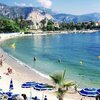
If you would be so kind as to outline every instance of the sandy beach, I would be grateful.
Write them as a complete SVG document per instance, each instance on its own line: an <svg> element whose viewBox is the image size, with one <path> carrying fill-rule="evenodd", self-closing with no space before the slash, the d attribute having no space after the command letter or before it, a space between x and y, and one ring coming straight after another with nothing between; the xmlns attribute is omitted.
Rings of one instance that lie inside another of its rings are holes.
<svg viewBox="0 0 100 100"><path fill-rule="evenodd" d="M25 83L23 82L34 81L42 83L46 83L51 85L53 84L51 80L50 81L49 77L45 77L44 75L33 69L33 70L31 69L25 64L16 59L7 53L5 52L0 48L0 56L3 55L3 57L5 60L3 61L3 65L4 66L0 67L0 77L1 75L0 83L3 85L0 85L0 89L1 87L5 92L9 91L9 86L11 78L13 79L14 88L13 92L19 94L25 93L28 97L30 97L30 89L21 88L21 84ZM54 90L52 91L47 91L43 93L44 92L33 90L35 89L31 89L33 98L34 96L38 96L40 99L41 100L42 100L43 95L47 95L48 99L49 100L59 100L56 97L55 92L54 94ZM64 100L79 100L83 97L78 94L80 93L69 93L69 92L65 95ZM0 34L1 40L0 38L0 42L1 42L7 39L14 38L20 36L26 36L24 35L20 35L20 33L15 33L17 34L9 34L11 35L7 34L6 35L4 34ZM8 67L11 67L12 69L12 74L7 75L5 74L7 71ZM89 100L91 99L89 98L85 98L85 100ZM92 99L90 100L95 100L96 99ZM31 99L27 99L29 100Z"/></svg>

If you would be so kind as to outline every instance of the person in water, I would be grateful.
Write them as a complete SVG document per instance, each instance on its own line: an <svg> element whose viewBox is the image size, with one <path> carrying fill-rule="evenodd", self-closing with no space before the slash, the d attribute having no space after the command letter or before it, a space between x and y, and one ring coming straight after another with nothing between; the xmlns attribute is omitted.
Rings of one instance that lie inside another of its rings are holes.
<svg viewBox="0 0 100 100"><path fill-rule="evenodd" d="M33 60L36 61L36 57L34 57Z"/></svg>
<svg viewBox="0 0 100 100"><path fill-rule="evenodd" d="M100 56L97 56L98 59L100 59Z"/></svg>
<svg viewBox="0 0 100 100"><path fill-rule="evenodd" d="M83 61L81 59L80 61L80 65L83 65Z"/></svg>
<svg viewBox="0 0 100 100"><path fill-rule="evenodd" d="M58 62L61 63L61 61L62 60L58 59Z"/></svg>

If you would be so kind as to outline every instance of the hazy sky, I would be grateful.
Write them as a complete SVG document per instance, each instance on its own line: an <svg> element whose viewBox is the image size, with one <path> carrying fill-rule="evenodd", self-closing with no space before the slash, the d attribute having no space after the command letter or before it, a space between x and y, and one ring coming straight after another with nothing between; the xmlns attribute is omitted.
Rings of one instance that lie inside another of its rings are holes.
<svg viewBox="0 0 100 100"><path fill-rule="evenodd" d="M69 14L77 14L75 15L82 14L90 13L99 12L100 14L100 0L0 0L0 3L2 3L13 6L15 5L22 6L30 6L41 7L41 6L43 7L50 8L55 11Z"/></svg>

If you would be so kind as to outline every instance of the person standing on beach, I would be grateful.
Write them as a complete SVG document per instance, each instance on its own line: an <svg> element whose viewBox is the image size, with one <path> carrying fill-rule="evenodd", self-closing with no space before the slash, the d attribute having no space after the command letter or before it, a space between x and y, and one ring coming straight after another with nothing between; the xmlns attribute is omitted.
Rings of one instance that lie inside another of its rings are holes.
<svg viewBox="0 0 100 100"><path fill-rule="evenodd" d="M28 100L26 94L22 94L22 97L25 99L23 100Z"/></svg>
<svg viewBox="0 0 100 100"><path fill-rule="evenodd" d="M2 67L2 62L3 54L0 58L0 67Z"/></svg>
<svg viewBox="0 0 100 100"><path fill-rule="evenodd" d="M3 59L3 54L0 58L0 67L2 67L3 61L6 59Z"/></svg>
<svg viewBox="0 0 100 100"><path fill-rule="evenodd" d="M44 100L48 100L46 94Z"/></svg>

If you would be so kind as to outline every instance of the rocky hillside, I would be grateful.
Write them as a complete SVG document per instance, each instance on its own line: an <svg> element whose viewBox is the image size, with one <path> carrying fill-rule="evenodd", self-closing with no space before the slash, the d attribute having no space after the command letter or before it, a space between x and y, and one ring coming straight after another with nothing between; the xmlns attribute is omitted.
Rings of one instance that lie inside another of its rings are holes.
<svg viewBox="0 0 100 100"><path fill-rule="evenodd" d="M39 10L35 10L37 11L33 11L30 13L29 14L27 18L27 20L31 20L37 22L39 22L44 19L53 20L53 17L49 14L48 13L42 14L44 13Z"/></svg>

